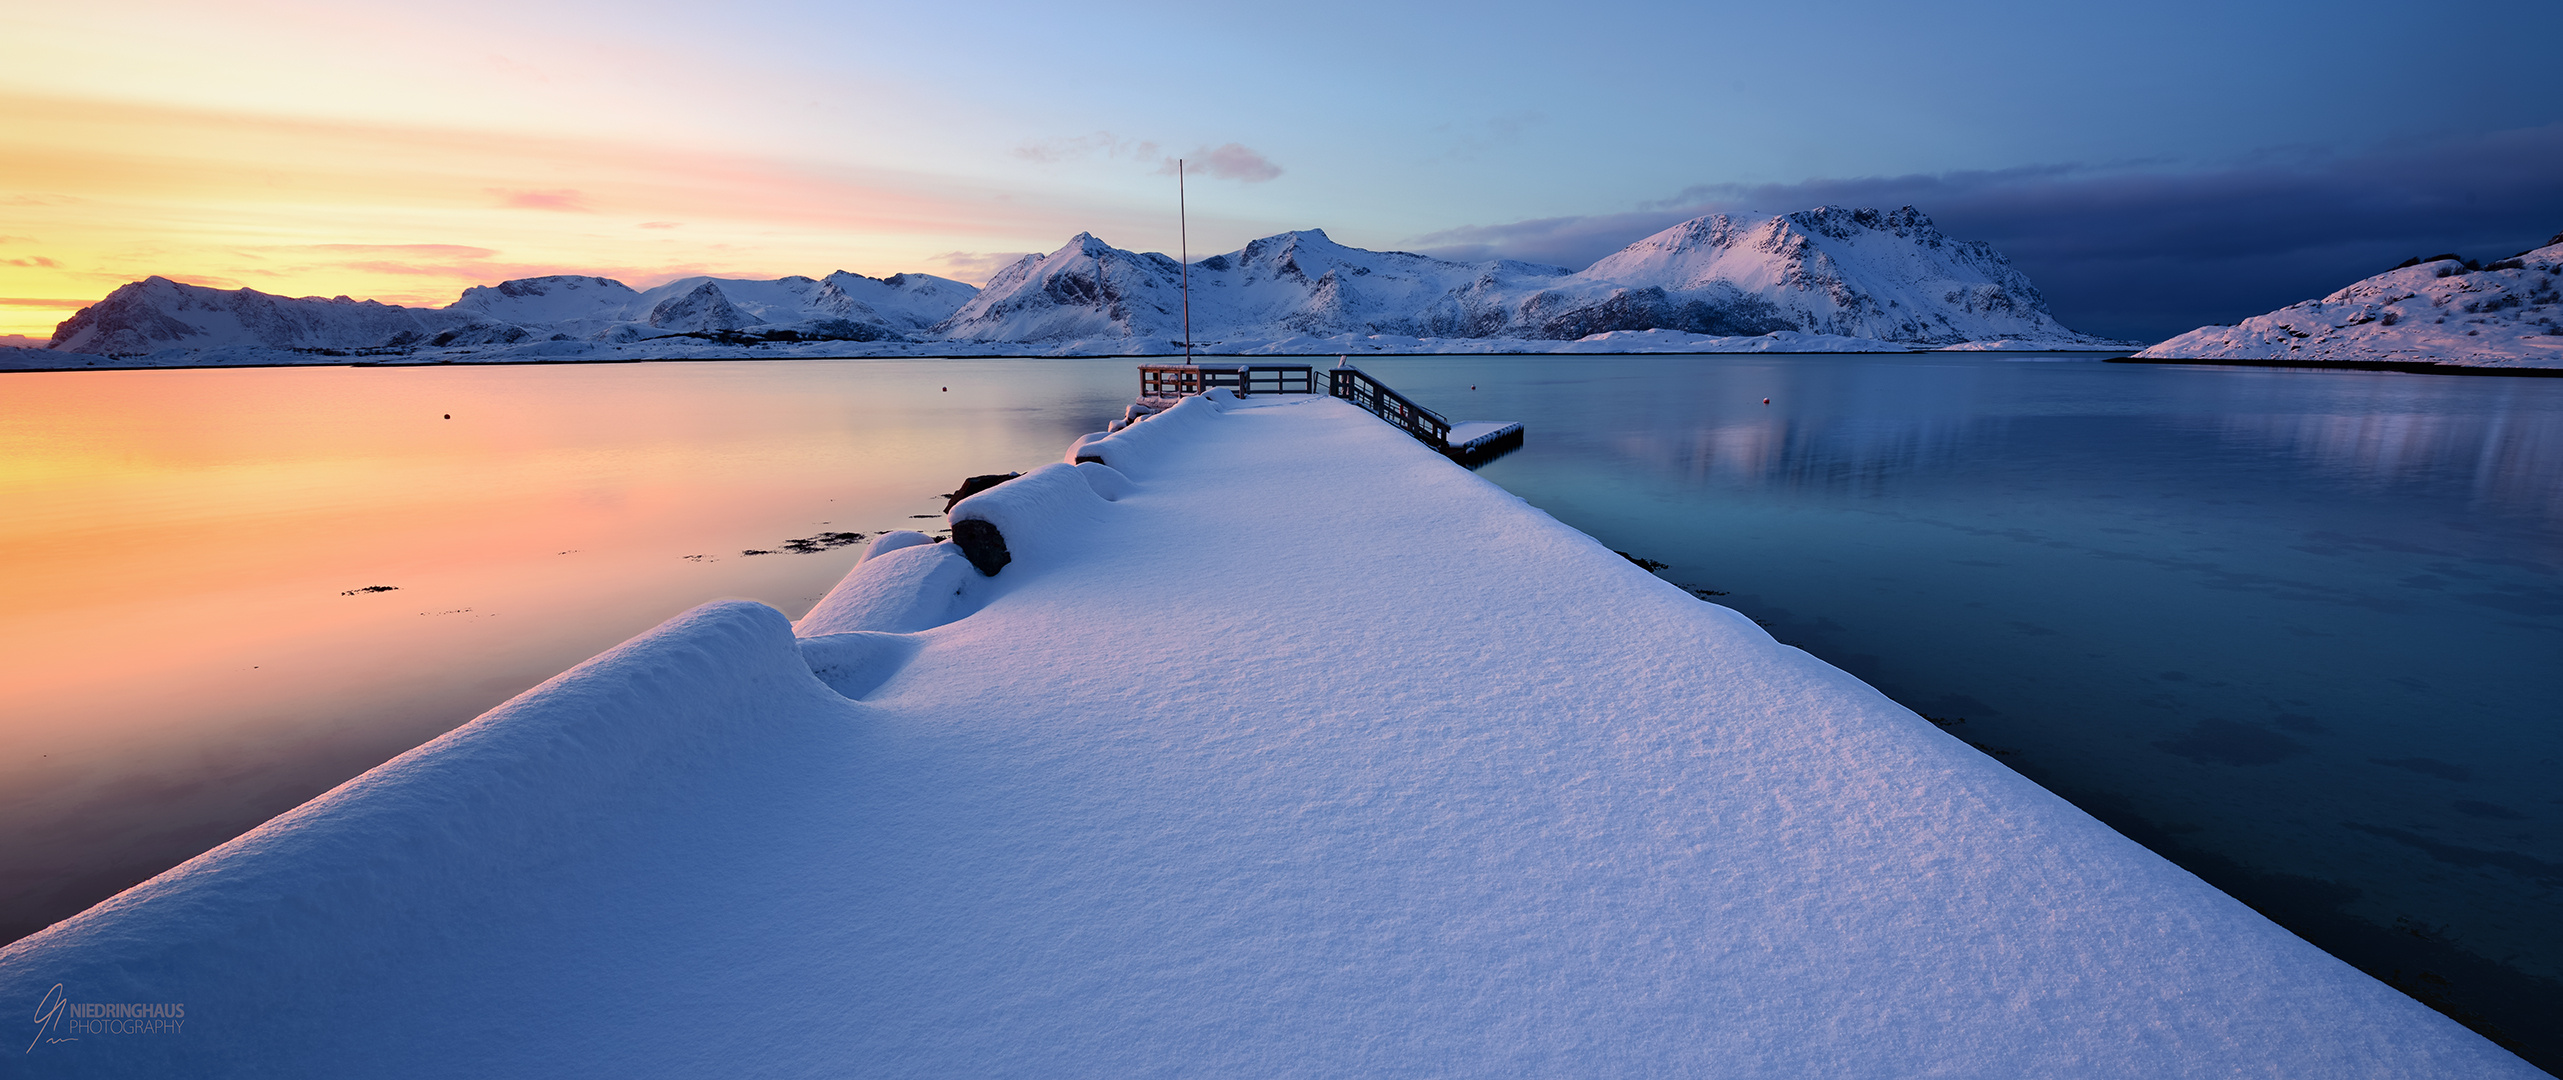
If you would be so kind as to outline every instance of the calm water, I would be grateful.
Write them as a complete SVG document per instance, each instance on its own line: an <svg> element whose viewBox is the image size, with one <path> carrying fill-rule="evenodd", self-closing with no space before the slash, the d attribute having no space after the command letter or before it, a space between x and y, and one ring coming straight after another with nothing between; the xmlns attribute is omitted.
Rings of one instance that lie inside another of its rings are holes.
<svg viewBox="0 0 2563 1080"><path fill-rule="evenodd" d="M2051 357L1397 358L1363 366L1453 417L1525 420L1529 445L1481 473L1611 545L1644 557L1883 690L2354 963L2525 1041L2563 1011L2563 790L2553 780L2563 747L2563 381L2153 367ZM81 373L0 376L0 657L1 936L28 932L277 813L699 600L748 595L798 615L853 561L855 549L742 556L801 536L913 526L961 476L1036 465L1122 409L1136 380L1130 360L886 361L445 369Z"/></svg>

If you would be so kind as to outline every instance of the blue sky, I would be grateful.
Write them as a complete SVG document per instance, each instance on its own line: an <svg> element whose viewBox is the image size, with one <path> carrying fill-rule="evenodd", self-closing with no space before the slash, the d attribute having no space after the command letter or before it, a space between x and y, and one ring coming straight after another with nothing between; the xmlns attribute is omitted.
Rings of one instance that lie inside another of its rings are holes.
<svg viewBox="0 0 2563 1080"><path fill-rule="evenodd" d="M2149 338L2303 299L2416 253L2509 254L2563 228L2563 94L2550 53L2563 35L2563 3L2492 0L2458 9L2384 4L1473 4L503 4L474 0L439 8L293 0L209 7L143 0L116 8L24 5L0 17L23 60L0 72L0 128L21 151L0 181L24 221L0 217L0 266L45 256L58 276L0 281L0 293L72 292L140 272L357 296L392 261L320 258L327 251L484 253L403 263L422 297L478 274L552 267L627 275L931 271L975 279L1005 258L1090 230L1123 247L1174 250L1168 155L1215 158L1191 192L1196 255L1285 229L1318 227L1354 245L1581 262L1697 211L1798 209L1828 200L1918 205L1958 236L1996 242L2039 282L2068 326ZM165 158L166 132L235 131L211 145L261 145L262 163ZM167 223L159 235L132 231L141 204ZM303 193L260 201L259 178Z"/></svg>

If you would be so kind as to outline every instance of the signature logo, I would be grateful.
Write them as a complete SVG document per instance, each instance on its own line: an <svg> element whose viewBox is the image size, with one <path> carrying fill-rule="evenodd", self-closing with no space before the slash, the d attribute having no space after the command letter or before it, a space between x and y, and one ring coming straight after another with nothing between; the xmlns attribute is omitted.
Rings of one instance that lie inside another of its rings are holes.
<svg viewBox="0 0 2563 1080"><path fill-rule="evenodd" d="M76 1039L48 1038L50 1033L58 1022L62 1011L67 1002L63 984L57 983L44 996L37 1008L34 1020L37 1026L37 1034L24 1053L31 1053L35 1045L41 1042L77 1041Z"/></svg>
<svg viewBox="0 0 2563 1080"><path fill-rule="evenodd" d="M184 1003L71 1002L62 983L57 983L46 992L34 1012L35 1036L22 1053L31 1053L36 1045L77 1041L84 1035L179 1035L185 1022Z"/></svg>

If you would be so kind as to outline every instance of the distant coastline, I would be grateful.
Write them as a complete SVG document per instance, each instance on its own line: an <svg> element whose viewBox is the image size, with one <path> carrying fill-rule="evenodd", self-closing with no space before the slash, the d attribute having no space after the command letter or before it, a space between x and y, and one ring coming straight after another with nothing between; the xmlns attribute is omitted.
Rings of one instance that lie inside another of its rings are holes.
<svg viewBox="0 0 2563 1080"><path fill-rule="evenodd" d="M420 359L407 355L372 357L314 353L315 359L304 361L271 360L188 363L139 363L143 358L120 358L0 348L0 375L94 371L233 370L289 368L415 368L615 365L672 362L766 362L812 360L970 360L993 359L1056 360L1098 359L1159 360L1181 357L1180 353L1025 352L787 353L743 349L732 353L617 356L541 357L518 359L453 358ZM1734 356L1964 353L1970 355L2001 353L2068 353L2120 361L2131 349L2047 348L2004 350L1925 348L1830 350L1647 349L1572 349L1336 350L1304 352L1195 353L1195 359L1210 363L1276 360L1328 360L1347 354L1365 357L1640 355L1718 357ZM100 361L90 364L29 366L13 362L15 352ZM2201 363L2165 360L2148 363Z"/></svg>
<svg viewBox="0 0 2563 1080"><path fill-rule="evenodd" d="M2421 374L2539 377L2563 377L2563 367L2504 366L2418 361L2369 361L2349 360L2329 361L2239 358L2184 358L2126 356L2107 359L2107 363L2372 371L2382 371Z"/></svg>

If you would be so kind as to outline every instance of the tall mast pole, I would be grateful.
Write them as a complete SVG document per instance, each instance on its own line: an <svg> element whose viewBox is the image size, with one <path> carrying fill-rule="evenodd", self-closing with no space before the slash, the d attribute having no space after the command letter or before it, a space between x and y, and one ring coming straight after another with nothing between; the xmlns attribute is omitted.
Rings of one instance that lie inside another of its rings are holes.
<svg viewBox="0 0 2563 1080"><path fill-rule="evenodd" d="M1178 163L1179 197L1179 250L1182 261L1182 309L1184 345L1187 364L1191 364L1193 344L1190 331L1189 308L1188 208L1186 204L1183 173L1184 163L1179 157Z"/></svg>

